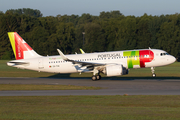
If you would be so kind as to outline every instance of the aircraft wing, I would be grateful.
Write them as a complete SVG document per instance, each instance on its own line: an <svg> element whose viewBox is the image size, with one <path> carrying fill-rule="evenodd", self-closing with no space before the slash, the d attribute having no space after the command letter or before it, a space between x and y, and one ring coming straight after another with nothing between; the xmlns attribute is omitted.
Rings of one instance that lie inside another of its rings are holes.
<svg viewBox="0 0 180 120"><path fill-rule="evenodd" d="M74 60L72 60L68 58L58 49L57 48L58 53L59 53L63 60L72 62L74 64L80 64L81 66L82 67L87 66L87 68L92 68L92 67L94 68L97 67L95 68L99 70L103 68L108 64L101 63L98 63L86 62Z"/></svg>

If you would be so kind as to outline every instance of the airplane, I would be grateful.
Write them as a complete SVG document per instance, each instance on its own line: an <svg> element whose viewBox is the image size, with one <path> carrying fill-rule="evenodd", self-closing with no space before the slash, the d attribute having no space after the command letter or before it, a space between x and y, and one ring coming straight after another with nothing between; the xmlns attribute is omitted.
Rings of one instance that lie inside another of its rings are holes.
<svg viewBox="0 0 180 120"><path fill-rule="evenodd" d="M175 57L167 53L166 51L158 49L150 49L152 48L146 49L128 50L120 51L102 52L90 53L76 54L64 55L58 48L57 50L59 54L60 55L52 56L42 56L35 52L21 37L17 32L8 32L8 34L11 44L16 60L14 60L7 62L7 66L17 67L17 68L33 70L41 72L62 73L81 73L88 72L93 73L92 79L93 81L100 80L101 78L100 72L106 75L107 76L116 76L127 75L129 70L129 69L138 68L151 68L152 76L154 77L156 76L154 68L159 66L163 66L171 64L175 62L176 61Z"/></svg>

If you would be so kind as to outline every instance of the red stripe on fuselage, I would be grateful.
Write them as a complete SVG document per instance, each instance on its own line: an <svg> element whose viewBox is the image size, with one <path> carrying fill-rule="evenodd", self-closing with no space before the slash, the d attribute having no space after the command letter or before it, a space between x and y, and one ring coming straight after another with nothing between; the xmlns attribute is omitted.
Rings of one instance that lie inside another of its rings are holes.
<svg viewBox="0 0 180 120"><path fill-rule="evenodd" d="M150 50L141 50L139 51L140 59L140 67L145 67L145 63L147 62L151 62L154 58L154 53Z"/></svg>

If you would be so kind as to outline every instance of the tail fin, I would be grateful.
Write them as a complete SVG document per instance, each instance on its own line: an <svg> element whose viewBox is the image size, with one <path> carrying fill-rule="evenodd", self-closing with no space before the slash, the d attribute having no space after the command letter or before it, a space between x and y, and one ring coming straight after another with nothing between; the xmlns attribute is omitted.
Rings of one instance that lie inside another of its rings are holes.
<svg viewBox="0 0 180 120"><path fill-rule="evenodd" d="M31 58L39 57L41 56L37 54L24 40L19 36L17 32L8 32L9 40L10 38L11 45L13 49L14 54L16 58L16 60L22 59L26 59Z"/></svg>

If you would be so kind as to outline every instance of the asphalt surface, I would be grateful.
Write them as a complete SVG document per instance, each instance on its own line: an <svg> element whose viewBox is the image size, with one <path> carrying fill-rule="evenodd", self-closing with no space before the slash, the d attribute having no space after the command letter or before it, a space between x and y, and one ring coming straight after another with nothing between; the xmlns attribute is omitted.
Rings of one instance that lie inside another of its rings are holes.
<svg viewBox="0 0 180 120"><path fill-rule="evenodd" d="M86 86L90 86L101 87L104 89L96 90L47 90L27 91L0 91L0 96L57 96L76 95L122 95L126 94L131 95L180 95L180 79L132 79L112 78L108 78L97 81L93 81L89 78L60 78L62 79L54 78L0 78L0 84L45 84L58 85L56 84L63 85L71 85Z"/></svg>

